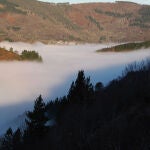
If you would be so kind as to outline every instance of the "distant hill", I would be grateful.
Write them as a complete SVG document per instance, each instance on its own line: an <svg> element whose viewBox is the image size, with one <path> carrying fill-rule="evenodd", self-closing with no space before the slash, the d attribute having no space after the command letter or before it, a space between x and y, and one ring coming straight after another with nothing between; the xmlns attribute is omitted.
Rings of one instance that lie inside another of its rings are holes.
<svg viewBox="0 0 150 150"><path fill-rule="evenodd" d="M114 46L106 48L104 48L96 51L99 52L118 52L131 51L135 50L146 49L150 48L150 41L144 41L146 42L141 42L127 43Z"/></svg>
<svg viewBox="0 0 150 150"><path fill-rule="evenodd" d="M92 3L78 4L58 3L59 4L51 3L41 2L34 0L0 0L0 41L6 40L9 41L20 41L29 42L40 41L46 43L55 43L56 41L69 42L108 42L123 42L144 41L150 39L150 5L140 5L135 3L127 2L105 3Z"/></svg>

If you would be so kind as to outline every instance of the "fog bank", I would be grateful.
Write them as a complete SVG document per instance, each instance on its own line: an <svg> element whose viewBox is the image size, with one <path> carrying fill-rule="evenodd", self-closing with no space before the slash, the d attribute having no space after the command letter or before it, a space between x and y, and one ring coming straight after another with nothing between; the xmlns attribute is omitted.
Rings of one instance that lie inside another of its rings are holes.
<svg viewBox="0 0 150 150"><path fill-rule="evenodd" d="M8 49L12 46L14 50L21 51L25 49L30 50L34 50L39 52L43 59L43 63L29 62L0 62L0 123L0 127L5 123L9 121L26 110L30 109L33 104L33 102L38 95L42 94L44 99L49 100L54 98L57 96L62 96L67 93L67 91L71 83L75 78L78 71L82 69L85 70L86 75L90 75L93 83L100 81L106 84L111 80L121 74L124 67L128 64L135 61L139 61L144 59L150 56L150 50L143 50L131 52L119 53L96 53L95 50L106 47L109 45L96 44L74 45L68 45L63 46L55 45L45 45L41 43L28 44L19 42L13 43L5 42L1 42L0 47L4 47Z"/></svg>

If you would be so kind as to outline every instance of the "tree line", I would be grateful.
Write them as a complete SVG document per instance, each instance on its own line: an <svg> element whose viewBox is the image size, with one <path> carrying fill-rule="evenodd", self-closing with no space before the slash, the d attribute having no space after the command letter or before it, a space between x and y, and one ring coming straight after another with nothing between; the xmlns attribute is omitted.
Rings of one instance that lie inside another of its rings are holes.
<svg viewBox="0 0 150 150"><path fill-rule="evenodd" d="M33 149L42 150L40 149L49 150L49 149L56 150L100 150L148 150L150 146L150 105L150 61L140 63L128 66L120 77L111 81L106 87L99 81L94 87L90 81L90 77L85 77L83 70L79 71L76 80L71 85L67 95L52 101L50 101L46 104L44 103L41 94L35 101L33 110L26 113L26 127L23 131L19 129L14 131L10 128L1 139L0 150L28 150ZM49 123L53 120L53 124Z"/></svg>
<svg viewBox="0 0 150 150"><path fill-rule="evenodd" d="M130 43L121 44L114 46L106 48L100 49L102 50L97 50L97 52L111 52L111 51L115 52L130 51L142 49L146 48L144 49L146 49L150 47L150 41L146 41L142 42L138 42Z"/></svg>

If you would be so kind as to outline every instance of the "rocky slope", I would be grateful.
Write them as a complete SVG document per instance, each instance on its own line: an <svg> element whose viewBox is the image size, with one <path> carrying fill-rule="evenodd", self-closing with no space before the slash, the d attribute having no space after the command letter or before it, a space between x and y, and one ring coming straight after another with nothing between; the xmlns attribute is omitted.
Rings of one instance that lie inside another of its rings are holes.
<svg viewBox="0 0 150 150"><path fill-rule="evenodd" d="M76 4L72 4L64 3L58 4L41 2L34 0L0 0L0 41L4 40L13 41L21 41L30 42L39 41L47 43L52 43L58 41L63 41L88 42L118 42L141 41L150 40L150 5L140 5L135 3L127 2L105 3L94 3Z"/></svg>

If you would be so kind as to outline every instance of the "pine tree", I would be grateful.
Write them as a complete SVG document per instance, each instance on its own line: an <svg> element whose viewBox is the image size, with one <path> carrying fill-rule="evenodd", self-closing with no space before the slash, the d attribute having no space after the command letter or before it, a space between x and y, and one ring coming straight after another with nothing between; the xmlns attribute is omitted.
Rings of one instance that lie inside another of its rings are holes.
<svg viewBox="0 0 150 150"><path fill-rule="evenodd" d="M75 82L72 82L68 95L68 100L70 101L74 101L76 103L85 103L91 101L93 98L94 92L92 84L91 85L89 76L88 78L85 78L84 71L82 71L82 70L78 72L78 74L77 78Z"/></svg>
<svg viewBox="0 0 150 150"><path fill-rule="evenodd" d="M6 132L3 139L2 138L1 149L4 150L13 150L13 145L12 141L13 137L13 132L11 128L9 128Z"/></svg>
<svg viewBox="0 0 150 150"><path fill-rule="evenodd" d="M12 141L13 145L13 149L16 150L20 150L21 149L22 139L22 134L20 130L21 129L17 129L15 133L14 132Z"/></svg>
<svg viewBox="0 0 150 150"><path fill-rule="evenodd" d="M102 91L104 87L102 82L97 82L99 83L96 83L95 87L95 91L98 92L98 91Z"/></svg>
<svg viewBox="0 0 150 150"><path fill-rule="evenodd" d="M27 112L27 118L26 120L27 128L24 134L25 140L37 141L35 140L38 139L39 139L44 137L47 131L48 127L46 126L45 125L48 120L48 119L45 115L45 102L44 104L41 94L36 100L34 106L34 110L32 111Z"/></svg>

